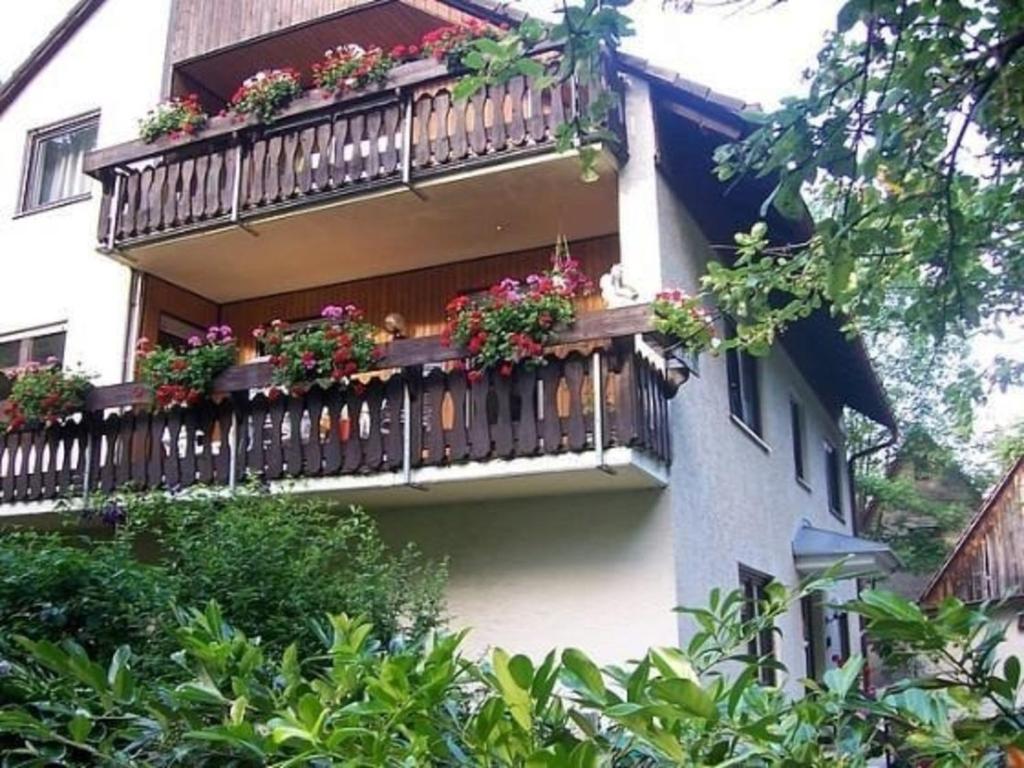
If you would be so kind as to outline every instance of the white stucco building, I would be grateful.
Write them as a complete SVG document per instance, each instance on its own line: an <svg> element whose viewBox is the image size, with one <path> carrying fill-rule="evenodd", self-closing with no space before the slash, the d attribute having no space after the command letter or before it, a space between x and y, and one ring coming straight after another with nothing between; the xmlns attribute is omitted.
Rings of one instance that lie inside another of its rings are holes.
<svg viewBox="0 0 1024 768"><path fill-rule="evenodd" d="M688 626L672 607L704 603L710 588L744 588L754 597L770 578L794 585L804 573L847 552L864 568L889 564L887 552L856 538L841 412L852 407L891 427L893 419L864 352L824 311L798 323L766 358L702 355L677 393L678 364L662 357L645 303L661 288L696 289L705 264L755 220L766 190L752 180L728 190L711 175L713 148L747 131L740 104L632 57L611 56L603 85L618 95L611 123L619 141L597 144L599 179L584 184L575 154L554 151L554 128L594 90L577 82L539 88L520 78L461 103L451 99L452 73L430 60L402 63L382 90L327 100L316 94L296 100L272 127L214 118L195 137L144 144L136 139L137 119L164 95L195 92L213 115L254 67L309 66L326 46L350 42L389 48L448 22L516 20L507 10L467 0L420 0L216 3L212 0L84 0L0 92L0 164L12 183L0 203L0 238L8 255L5 301L0 306L0 369L53 353L98 375L91 426L50 438L37 434L0 437L0 515L25 518L52 510L56 498L130 483L155 488L204 482L232 486L247 470L271 484L367 505L391 541L414 541L429 554L450 558L449 608L454 625L470 625L473 651L497 644L538 656L553 646L581 646L608 663L684 639ZM193 417L148 414L132 378L134 341L142 335L171 344L212 323L235 326L244 363L259 356L247 332L275 317L299 322L344 299L359 302L378 325L389 312L402 314L411 337L388 345L388 371L362 395L332 394L272 404L256 393L266 381L266 363L239 367L218 386L236 395ZM430 337L439 332L446 299L542 267L557 236L564 236L594 280L618 263L638 306L614 309L592 296L548 367L468 387ZM787 615L770 651L790 669L789 686L857 649L857 626L819 602ZM771 220L777 238L797 238L801 225ZM855 585L847 580L833 597L851 598Z"/></svg>

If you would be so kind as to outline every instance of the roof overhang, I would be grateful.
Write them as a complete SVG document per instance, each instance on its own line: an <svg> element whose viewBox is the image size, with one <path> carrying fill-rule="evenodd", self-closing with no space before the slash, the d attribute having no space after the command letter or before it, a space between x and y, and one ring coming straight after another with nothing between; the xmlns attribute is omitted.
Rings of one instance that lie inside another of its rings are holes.
<svg viewBox="0 0 1024 768"><path fill-rule="evenodd" d="M847 534L814 527L805 523L794 536L792 547L795 566L801 576L821 574L827 572L835 578L843 579L891 573L900 568L900 561L887 545Z"/></svg>

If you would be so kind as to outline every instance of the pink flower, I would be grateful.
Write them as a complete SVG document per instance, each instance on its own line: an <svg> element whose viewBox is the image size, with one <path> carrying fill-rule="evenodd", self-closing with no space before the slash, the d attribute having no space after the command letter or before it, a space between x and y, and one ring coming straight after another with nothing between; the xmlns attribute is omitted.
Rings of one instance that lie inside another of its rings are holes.
<svg viewBox="0 0 1024 768"><path fill-rule="evenodd" d="M201 346L203 342L202 338L197 335L192 335L188 340L189 346L194 348Z"/></svg>

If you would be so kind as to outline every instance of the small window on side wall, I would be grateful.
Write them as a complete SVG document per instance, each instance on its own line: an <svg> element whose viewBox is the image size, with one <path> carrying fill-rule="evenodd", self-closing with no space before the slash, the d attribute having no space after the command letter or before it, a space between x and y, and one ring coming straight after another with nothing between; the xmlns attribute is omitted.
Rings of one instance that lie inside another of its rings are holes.
<svg viewBox="0 0 1024 768"><path fill-rule="evenodd" d="M4 339L0 338L0 372L12 370L33 362L38 363L45 363L49 360L56 359L59 363L63 362L66 334L63 330L31 336L20 334L15 338Z"/></svg>
<svg viewBox="0 0 1024 768"><path fill-rule="evenodd" d="M841 476L838 451L832 444L825 442L825 451L826 483L829 511L840 520L844 519L843 513L841 487Z"/></svg>
<svg viewBox="0 0 1024 768"><path fill-rule="evenodd" d="M762 424L760 402L759 361L747 352L733 348L726 352L727 371L731 414L760 438L762 434ZM735 324L730 320L726 320L726 329L729 339L736 336Z"/></svg>
<svg viewBox="0 0 1024 768"><path fill-rule="evenodd" d="M739 584L744 597L743 620L749 622L761 616L768 597L767 586L773 581L772 577L740 564L739 569ZM748 642L748 654L763 661L770 661L775 658L774 635L774 627L768 626L761 631ZM771 664L760 666L759 678L762 684L772 686L777 683L776 670Z"/></svg>
<svg viewBox="0 0 1024 768"><path fill-rule="evenodd" d="M83 172L83 162L86 153L95 147L98 133L99 112L70 119L57 124L30 131L28 135L23 181L19 202L19 214L42 210L83 199L88 197L90 180Z"/></svg>
<svg viewBox="0 0 1024 768"><path fill-rule="evenodd" d="M802 482L806 482L804 436L804 417L801 405L795 400L790 399L790 408L793 454L795 477Z"/></svg>

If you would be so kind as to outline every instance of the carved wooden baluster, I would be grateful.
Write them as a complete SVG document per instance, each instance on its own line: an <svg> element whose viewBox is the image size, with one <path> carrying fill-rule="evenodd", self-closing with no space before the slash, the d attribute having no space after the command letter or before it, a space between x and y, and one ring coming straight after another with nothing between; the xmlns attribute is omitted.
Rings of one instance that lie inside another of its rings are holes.
<svg viewBox="0 0 1024 768"><path fill-rule="evenodd" d="M527 127L529 138L536 143L541 143L546 139L543 106L543 91L533 80L526 83L529 109L529 115L527 121Z"/></svg>
<svg viewBox="0 0 1024 768"><path fill-rule="evenodd" d="M475 460L482 460L488 458L491 452L491 440L487 406L490 392L490 373L486 373L483 377L470 384L469 391L470 406L469 417L470 456Z"/></svg>
<svg viewBox="0 0 1024 768"><path fill-rule="evenodd" d="M450 154L450 137L449 116L451 100L450 95L445 89L435 94L433 110L435 114L436 128L435 139L433 145L433 155L435 163L443 163L448 162Z"/></svg>
<svg viewBox="0 0 1024 768"><path fill-rule="evenodd" d="M151 427L151 421L149 412L135 413L131 443L131 466L130 481L133 487L139 489L146 489L148 482L147 466L149 459L149 454L153 449L149 442Z"/></svg>
<svg viewBox="0 0 1024 768"><path fill-rule="evenodd" d="M164 482L164 465L165 461L164 432L167 422L167 415L163 412L157 412L152 415L150 422L150 433L147 468L148 486L155 489L161 487Z"/></svg>
<svg viewBox="0 0 1024 768"><path fill-rule="evenodd" d="M266 450L265 465L266 477L269 481L278 479L283 475L284 460L282 440L283 436L282 432L285 414L288 404L289 396L281 396L269 404L268 412L270 423L269 445Z"/></svg>
<svg viewBox="0 0 1024 768"><path fill-rule="evenodd" d="M219 190L218 213L227 214L231 213L234 202L234 188L237 159L236 154L238 150L235 146L223 152L223 160L224 168ZM240 185L239 194L239 207L244 203L245 193L244 182ZM243 157L243 166L245 161Z"/></svg>
<svg viewBox="0 0 1024 768"><path fill-rule="evenodd" d="M250 192L248 200L248 204L253 207L257 207L263 205L265 198L265 181L268 173L267 168L267 143L264 139L253 142L251 156L252 160L251 165Z"/></svg>
<svg viewBox="0 0 1024 768"><path fill-rule="evenodd" d="M163 199L162 222L164 226L169 228L179 223L178 214L178 189L180 177L180 163L169 163L166 168L166 189Z"/></svg>
<svg viewBox="0 0 1024 768"><path fill-rule="evenodd" d="M299 138L296 132L292 131L281 137L282 147L280 198L285 200L294 196L296 192L297 164L301 162L298 151L299 147Z"/></svg>
<svg viewBox="0 0 1024 768"><path fill-rule="evenodd" d="M423 435L424 431L423 404L423 380L422 367L406 367L404 374L409 390L409 411L407 415L410 425L410 443L409 450L412 468L421 466L422 462Z"/></svg>
<svg viewBox="0 0 1024 768"><path fill-rule="evenodd" d="M415 107L416 116L414 125L415 129L414 155L415 167L423 169L431 163L431 135L430 126L433 107L433 99L428 93L418 98Z"/></svg>
<svg viewBox="0 0 1024 768"><path fill-rule="evenodd" d="M525 87L525 77L517 76L507 82L510 104L508 130L508 135L511 143L518 146L524 142L526 137L526 129L523 112L523 106Z"/></svg>
<svg viewBox="0 0 1024 768"><path fill-rule="evenodd" d="M184 488L189 487L196 483L197 459L197 434L199 427L199 414L197 408L186 408L182 410L184 438L184 452L180 462L180 486Z"/></svg>
<svg viewBox="0 0 1024 768"><path fill-rule="evenodd" d="M486 155L487 147L486 120L486 94L484 89L478 89L468 102L467 108L472 110L472 128L469 134L469 143L475 155Z"/></svg>
<svg viewBox="0 0 1024 768"><path fill-rule="evenodd" d="M134 234L136 230L136 215L139 191L139 172L130 172L123 183L124 193L124 208L121 214L119 225L119 236L123 238Z"/></svg>
<svg viewBox="0 0 1024 768"><path fill-rule="evenodd" d="M349 385L344 389L344 397L348 418L348 433L344 443L344 459L342 471L347 474L356 472L362 467L363 451L360 431L361 411L363 400L362 396L357 393L355 386Z"/></svg>
<svg viewBox="0 0 1024 768"><path fill-rule="evenodd" d="M265 442L267 438L267 417L270 405L265 394L259 393L252 398L249 405L248 426L249 433L245 465L251 474L257 477L264 477L267 469L267 462L265 450Z"/></svg>
<svg viewBox="0 0 1024 768"><path fill-rule="evenodd" d="M201 155L195 159L195 176L192 195L192 215L195 220L200 220L206 216L206 183L209 165L209 155Z"/></svg>
<svg viewBox="0 0 1024 768"><path fill-rule="evenodd" d="M331 159L330 164L331 179L330 185L335 188L343 186L347 183L347 170L345 158L345 148L348 144L349 126L347 118L338 117L335 122L333 128L334 141L330 154Z"/></svg>
<svg viewBox="0 0 1024 768"><path fill-rule="evenodd" d="M562 360L553 357L548 359L547 364L539 369L538 377L541 381L542 389L543 417L541 423L541 435L543 443L544 452L549 454L559 452L562 448L562 432L561 421L558 411L558 390L562 375Z"/></svg>
<svg viewBox="0 0 1024 768"><path fill-rule="evenodd" d="M504 84L498 83L488 87L488 95L491 105L493 120L488 132L491 151L500 151L506 148L506 122L505 97L506 90Z"/></svg>
<svg viewBox="0 0 1024 768"><path fill-rule="evenodd" d="M616 408L615 429L617 446L631 446L635 444L638 436L637 417L637 388L636 373L633 362L633 343L619 341L614 345L618 366L618 370L615 379L616 393L615 398Z"/></svg>
<svg viewBox="0 0 1024 768"><path fill-rule="evenodd" d="M384 149L381 156L381 175L389 175L395 172L398 167L398 140L399 132L398 128L401 116L401 111L398 105L392 105L385 108L384 113L384 136L385 140Z"/></svg>
<svg viewBox="0 0 1024 768"><path fill-rule="evenodd" d="M138 209L136 215L136 225L135 229L138 234L143 234L149 231L151 219L150 212L150 207L152 203L151 196L151 189L153 177L153 170L150 166L142 170L139 179L139 200Z"/></svg>
<svg viewBox="0 0 1024 768"><path fill-rule="evenodd" d="M286 417L289 428L289 438L284 447L284 458L286 474L290 477L298 477L303 474L302 457L303 452L302 443L302 431L303 417L305 410L305 396L293 395L289 397Z"/></svg>
<svg viewBox="0 0 1024 768"><path fill-rule="evenodd" d="M469 455L469 443L466 418L467 410L468 385L465 372L461 370L455 370L448 374L447 381L453 412L453 418L452 427L448 434L449 456L449 461L453 463L466 460Z"/></svg>
<svg viewBox="0 0 1024 768"><path fill-rule="evenodd" d="M79 436L83 431L82 427L83 423L68 423L63 427L61 436L62 444L62 454L60 466L56 482L60 495L70 495L73 490L73 480L76 446ZM79 454L78 466L82 465L81 453ZM84 440L82 446L80 450L84 450ZM0 445L0 453L2 453L2 445Z"/></svg>
<svg viewBox="0 0 1024 768"><path fill-rule="evenodd" d="M515 378L515 390L519 396L520 412L514 435L515 439L515 452L517 456L530 456L535 454L538 448L537 413L536 406L537 378L536 369L519 366L516 371Z"/></svg>
<svg viewBox="0 0 1024 768"><path fill-rule="evenodd" d="M213 447L213 437L215 421L215 410L212 403L205 401L192 410L198 411L198 423L203 435L202 451L197 453L197 463L198 483L209 484L213 482L214 476Z"/></svg>
<svg viewBox="0 0 1024 768"><path fill-rule="evenodd" d="M14 433L0 434L0 466L3 466L3 475L0 479L0 494L5 502L10 502L14 500L16 461L16 443L18 436Z"/></svg>
<svg viewBox="0 0 1024 768"><path fill-rule="evenodd" d="M384 383L378 378L373 378L366 386L364 397L367 407L369 418L369 425L367 437L364 443L364 454L363 463L364 469L375 471L379 470L383 461L383 438L381 428L384 393Z"/></svg>
<svg viewBox="0 0 1024 768"><path fill-rule="evenodd" d="M299 135L301 154L300 163L298 167L296 177L299 194L308 194L312 188L313 170L312 166L316 131L315 127L310 126L302 130Z"/></svg>
<svg viewBox="0 0 1024 768"><path fill-rule="evenodd" d="M167 434L168 448L164 464L164 479L166 487L171 490L175 490L182 486L182 473L180 448L181 444L181 436L184 424L184 416L181 408L175 408L167 413Z"/></svg>
<svg viewBox="0 0 1024 768"><path fill-rule="evenodd" d="M382 121L382 113L378 110L374 110L366 114L366 127L368 146L366 169L366 180L373 180L379 176L381 171L379 140Z"/></svg>
<svg viewBox="0 0 1024 768"><path fill-rule="evenodd" d="M424 440L425 450L425 455L424 463L430 465L439 465L445 462L446 454L446 444L443 423L443 407L446 388L445 374L439 369L434 368L425 376L423 393L426 436Z"/></svg>
<svg viewBox="0 0 1024 768"><path fill-rule="evenodd" d="M321 474L322 466L322 451L321 424L323 415L324 399L324 392L316 385L309 392L305 398L309 422L309 437L303 447L303 463L306 476L317 476Z"/></svg>
<svg viewBox="0 0 1024 768"><path fill-rule="evenodd" d="M316 150L318 157L317 165L313 173L312 179L317 191L324 191L328 186L331 173L331 141L332 125L329 121L318 125L315 132L316 140Z"/></svg>
<svg viewBox="0 0 1024 768"><path fill-rule="evenodd" d="M193 178L195 170L195 160L190 158L183 161L181 165L181 185L178 200L178 205L177 220L183 224L192 221Z"/></svg>
<svg viewBox="0 0 1024 768"><path fill-rule="evenodd" d="M58 478L60 463L60 451L63 434L71 425L61 427L52 427L46 431L46 444L45 449L46 463L43 475L42 498L54 498L59 495Z"/></svg>
<svg viewBox="0 0 1024 768"><path fill-rule="evenodd" d="M286 190L282 188L282 165L284 161L282 155L282 148L283 140L279 134L270 138L267 142L267 150L265 180L266 203L270 204L275 202L286 194Z"/></svg>
<svg viewBox="0 0 1024 768"><path fill-rule="evenodd" d="M567 435L567 445L570 450L581 451L587 447L587 424L584 414L584 407L582 390L586 372L586 359L577 353L573 353L566 358L564 365L564 372L569 395L568 412L566 427Z"/></svg>
<svg viewBox="0 0 1024 768"><path fill-rule="evenodd" d="M105 445L105 453L100 452L99 440L96 439L98 464L93 465L99 467L99 488L106 493L113 491L116 486L115 470L117 453L117 436L120 425L120 417L115 413L110 413L103 419L100 429L102 440Z"/></svg>
<svg viewBox="0 0 1024 768"><path fill-rule="evenodd" d="M208 217L216 216L220 211L220 195L222 183L222 177L224 162L224 156L222 152L213 152L210 157L210 162L205 185L205 212Z"/></svg>
<svg viewBox="0 0 1024 768"><path fill-rule="evenodd" d="M119 201L114 201L113 197L115 184L113 174L106 172L100 176L101 190L100 207L97 228L97 242L102 245L107 245L109 238L110 216L111 206L117 206Z"/></svg>
<svg viewBox="0 0 1024 768"><path fill-rule="evenodd" d="M325 399L329 423L328 430L323 450L323 471L325 475L335 475L340 473L343 464L342 455L342 448L340 430L341 413L344 403L344 393L338 385L333 385L326 391Z"/></svg>
<svg viewBox="0 0 1024 768"><path fill-rule="evenodd" d="M214 462L214 476L217 483L226 485L231 482L231 440L232 418L234 411L234 406L231 398L225 398L215 407L215 418L217 430L219 434L219 447Z"/></svg>
<svg viewBox="0 0 1024 768"><path fill-rule="evenodd" d="M363 143L365 127L365 116L360 113L351 117L349 121L350 140L352 147L351 157L347 164L347 174L352 184L362 180L364 166Z"/></svg>
<svg viewBox="0 0 1024 768"><path fill-rule="evenodd" d="M492 377L493 389L496 399L497 410L495 423L492 428L492 434L495 456L502 458L511 458L514 454L515 446L513 433L512 414L512 396L513 388L511 376L504 376L499 373Z"/></svg>
<svg viewBox="0 0 1024 768"><path fill-rule="evenodd" d="M31 443L31 434L27 431L23 431L19 433L15 433L16 441L16 455L18 459L15 476L14 491L15 498L19 500L25 500L27 495L28 481L28 474L30 462L29 452Z"/></svg>
<svg viewBox="0 0 1024 768"><path fill-rule="evenodd" d="M651 448L650 431L650 406L649 383L649 369L643 357L638 354L634 353L634 366L636 371L638 412L638 434L637 441L640 446L646 448Z"/></svg>
<svg viewBox="0 0 1024 768"><path fill-rule="evenodd" d="M150 218L150 227L154 230L159 229L170 222L165 222L163 218L165 197L167 193L165 188L167 172L163 164L154 167L152 183L150 189L150 200L149 204Z"/></svg>
<svg viewBox="0 0 1024 768"><path fill-rule="evenodd" d="M451 154L451 160L460 160L466 157L468 146L466 128L466 113L469 106L468 100L454 101L451 107L452 111Z"/></svg>
<svg viewBox="0 0 1024 768"><path fill-rule="evenodd" d="M32 460L30 470L28 494L29 499L39 499L42 494L42 489L44 462L44 456L46 441L46 429L34 429L31 434L31 452Z"/></svg>
<svg viewBox="0 0 1024 768"><path fill-rule="evenodd" d="M395 469L401 467L403 459L403 431L402 427L403 382L402 375L391 375L385 385L387 433L384 442L386 455L383 467L387 469Z"/></svg>
<svg viewBox="0 0 1024 768"><path fill-rule="evenodd" d="M129 412L121 414L120 429L116 438L118 449L116 453L117 457L115 472L115 488L121 488L130 482L132 478L131 472L132 468L132 438L134 431L135 414Z"/></svg>

